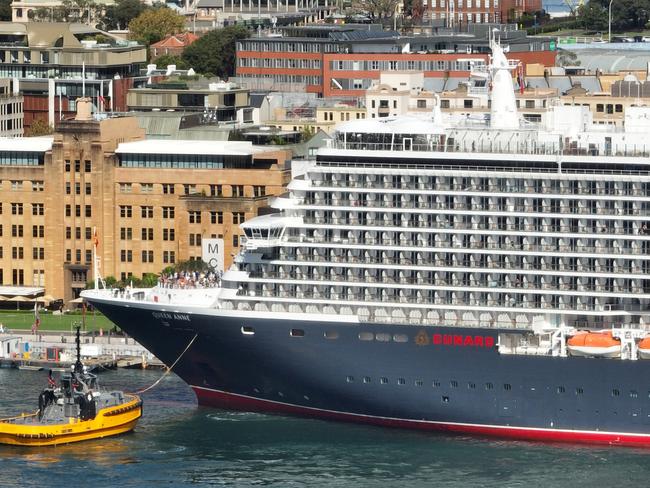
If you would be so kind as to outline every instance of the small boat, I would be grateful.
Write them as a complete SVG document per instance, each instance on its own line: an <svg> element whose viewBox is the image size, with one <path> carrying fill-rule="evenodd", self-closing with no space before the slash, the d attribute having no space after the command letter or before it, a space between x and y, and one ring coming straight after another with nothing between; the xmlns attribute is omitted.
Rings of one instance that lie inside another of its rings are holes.
<svg viewBox="0 0 650 488"><path fill-rule="evenodd" d="M44 446L57 445L112 436L133 430L142 413L142 402L139 396L118 391L104 391L99 388L96 375L90 373L80 360L80 350L79 332L77 328L77 359L70 372L62 375L58 384L49 371L48 386L39 394L37 412L0 420L0 444L31 446Z"/></svg>
<svg viewBox="0 0 650 488"><path fill-rule="evenodd" d="M621 353L621 343L619 339L614 338L611 331L594 332L586 331L581 331L567 340L567 348L570 354L574 356L581 356L600 357L613 358L620 357Z"/></svg>
<svg viewBox="0 0 650 488"><path fill-rule="evenodd" d="M644 359L650 359L650 336L647 336L644 338L638 343L637 348L639 358Z"/></svg>

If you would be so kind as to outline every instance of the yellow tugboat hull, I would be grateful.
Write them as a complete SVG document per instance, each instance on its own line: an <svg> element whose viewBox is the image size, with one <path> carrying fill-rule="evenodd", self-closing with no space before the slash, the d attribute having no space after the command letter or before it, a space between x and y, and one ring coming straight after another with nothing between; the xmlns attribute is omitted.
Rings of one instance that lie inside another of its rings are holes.
<svg viewBox="0 0 650 488"><path fill-rule="evenodd" d="M70 423L45 424L22 422L23 417L11 419L0 420L0 444L27 446L51 446L96 439L117 435L133 430L142 413L142 403L140 398L134 395L128 395L133 399L120 405L99 410L94 419L86 420L70 419Z"/></svg>

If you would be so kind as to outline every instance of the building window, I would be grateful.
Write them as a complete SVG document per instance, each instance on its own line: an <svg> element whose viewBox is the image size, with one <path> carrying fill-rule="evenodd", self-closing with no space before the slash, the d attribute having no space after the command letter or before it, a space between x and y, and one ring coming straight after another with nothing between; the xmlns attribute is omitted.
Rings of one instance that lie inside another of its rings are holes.
<svg viewBox="0 0 650 488"><path fill-rule="evenodd" d="M151 183L141 183L140 187L141 189L141 193L153 193L153 184Z"/></svg>
<svg viewBox="0 0 650 488"><path fill-rule="evenodd" d="M76 195L80 195L81 193L81 184L78 182L76 182L75 185L75 193Z"/></svg>
<svg viewBox="0 0 650 488"><path fill-rule="evenodd" d="M175 229L171 228L170 229L164 228L163 231L163 240L166 241L174 241L175 239Z"/></svg>
<svg viewBox="0 0 650 488"><path fill-rule="evenodd" d="M120 193L131 193L132 191L132 184L130 183L119 183L119 189Z"/></svg>
<svg viewBox="0 0 650 488"><path fill-rule="evenodd" d="M189 223L191 224L195 223L196 224L200 224L201 222L201 212L199 211L190 211L188 212L189 216Z"/></svg>
<svg viewBox="0 0 650 488"><path fill-rule="evenodd" d="M132 207L129 205L120 205L120 217L123 218L131 218L132 216Z"/></svg>
<svg viewBox="0 0 650 488"><path fill-rule="evenodd" d="M216 197L222 197L223 195L223 189L222 185L210 185L210 192L211 196Z"/></svg>
<svg viewBox="0 0 650 488"><path fill-rule="evenodd" d="M121 229L120 227L120 236L121 240L131 240L132 238L132 228L126 228L122 227Z"/></svg>
<svg viewBox="0 0 650 488"><path fill-rule="evenodd" d="M12 270L13 278L13 285L24 285L24 270L20 269L18 270L14 269Z"/></svg>
<svg viewBox="0 0 650 488"><path fill-rule="evenodd" d="M145 263L153 263L154 261L154 252L151 250L144 250L141 252L142 258L142 262Z"/></svg>
<svg viewBox="0 0 650 488"><path fill-rule="evenodd" d="M66 217L70 217L71 215L71 205L67 204L65 206L65 215Z"/></svg>
<svg viewBox="0 0 650 488"><path fill-rule="evenodd" d="M192 184L185 184L183 185L184 189L184 194L187 195L193 194L196 193L196 185Z"/></svg>
<svg viewBox="0 0 650 488"><path fill-rule="evenodd" d="M24 257L23 247L12 247L12 259L23 259Z"/></svg>
<svg viewBox="0 0 650 488"><path fill-rule="evenodd" d="M33 250L33 259L38 260L43 260L45 259L44 248L40 247L34 247Z"/></svg>
<svg viewBox="0 0 650 488"><path fill-rule="evenodd" d="M84 170L86 173L90 173L92 168L92 164L90 160L85 160L84 163Z"/></svg>
<svg viewBox="0 0 650 488"><path fill-rule="evenodd" d="M121 262L132 262L132 251L130 250L121 250L120 253L120 258Z"/></svg>
<svg viewBox="0 0 650 488"><path fill-rule="evenodd" d="M91 188L91 183L85 183L85 194L87 195L91 195L92 191Z"/></svg>
<svg viewBox="0 0 650 488"><path fill-rule="evenodd" d="M90 227L86 227L85 230L85 239L88 240L92 239L92 231Z"/></svg>
<svg viewBox="0 0 650 488"><path fill-rule="evenodd" d="M34 225L33 228L33 237L36 238L44 238L44 225ZM0 228L0 235L2 234L1 231L1 225ZM65 229L67 230L66 231L70 228L69 227Z"/></svg>
<svg viewBox="0 0 650 488"><path fill-rule="evenodd" d="M70 249L66 249L66 256L65 261L69 263L72 259L72 251Z"/></svg>
<svg viewBox="0 0 650 488"><path fill-rule="evenodd" d="M66 195L70 195L71 193L71 184L70 182L66 182L65 185L65 193Z"/></svg>
<svg viewBox="0 0 650 488"><path fill-rule="evenodd" d="M17 191L22 190L22 181L16 180L12 180L11 183L11 190L13 191Z"/></svg>
<svg viewBox="0 0 650 488"><path fill-rule="evenodd" d="M174 194L174 184L162 184L163 194Z"/></svg>
<svg viewBox="0 0 650 488"><path fill-rule="evenodd" d="M154 239L154 232L153 228L142 228L141 231L142 240L144 241L148 240L153 241Z"/></svg>
<svg viewBox="0 0 650 488"><path fill-rule="evenodd" d="M141 216L144 220L146 218L150 219L154 216L153 206L142 206L141 209Z"/></svg>
<svg viewBox="0 0 650 488"><path fill-rule="evenodd" d="M64 166L65 168L65 172L70 172L71 168L70 160L65 160Z"/></svg>
<svg viewBox="0 0 650 488"><path fill-rule="evenodd" d="M244 195L244 186L242 185L233 185L232 188L232 196L235 197L243 197Z"/></svg>
<svg viewBox="0 0 650 488"><path fill-rule="evenodd" d="M12 225L12 237L23 237L23 225Z"/></svg>
<svg viewBox="0 0 650 488"><path fill-rule="evenodd" d="M66 227L65 232L66 239L71 239L71 227Z"/></svg>
<svg viewBox="0 0 650 488"><path fill-rule="evenodd" d="M168 207L164 206L163 208L162 206L162 214L163 218L167 218L172 219L175 217L175 211L174 207Z"/></svg>
<svg viewBox="0 0 650 488"><path fill-rule="evenodd" d="M36 181L32 181L32 191L35 192L43 192L44 190L44 182L41 180L34 180Z"/></svg>
<svg viewBox="0 0 650 488"><path fill-rule="evenodd" d="M75 160L74 163L74 171L79 174L81 166L80 160Z"/></svg>
<svg viewBox="0 0 650 488"><path fill-rule="evenodd" d="M265 186L253 186L253 192L255 197L262 197L266 195L266 190Z"/></svg>
<svg viewBox="0 0 650 488"><path fill-rule="evenodd" d="M192 246L200 246L201 244L201 234L190 234L189 237L189 245Z"/></svg>
<svg viewBox="0 0 650 488"><path fill-rule="evenodd" d="M166 264L171 264L175 263L175 251L163 251L163 262Z"/></svg>
<svg viewBox="0 0 650 488"><path fill-rule="evenodd" d="M42 203L34 203L36 204L32 204L32 215L37 216L39 215L42 216L44 215L44 204Z"/></svg>
<svg viewBox="0 0 650 488"><path fill-rule="evenodd" d="M23 215L23 204L21 203L11 203L12 211L12 215Z"/></svg>
<svg viewBox="0 0 650 488"><path fill-rule="evenodd" d="M85 205L85 217L90 218L92 215L92 209L91 205Z"/></svg>
<svg viewBox="0 0 650 488"><path fill-rule="evenodd" d="M77 240L81 239L81 229L80 227L76 227L75 230L75 237Z"/></svg>
<svg viewBox="0 0 650 488"><path fill-rule="evenodd" d="M223 224L223 212L221 211L211 211L210 214L211 224Z"/></svg>
<svg viewBox="0 0 650 488"><path fill-rule="evenodd" d="M237 235L233 235L232 241L233 243L233 247L239 247L239 236Z"/></svg>
<svg viewBox="0 0 650 488"><path fill-rule="evenodd" d="M245 219L245 215L244 212L233 212L232 215L232 220L233 224L240 224L244 223Z"/></svg>
<svg viewBox="0 0 650 488"><path fill-rule="evenodd" d="M75 216L77 217L81 217L81 205L75 205Z"/></svg>

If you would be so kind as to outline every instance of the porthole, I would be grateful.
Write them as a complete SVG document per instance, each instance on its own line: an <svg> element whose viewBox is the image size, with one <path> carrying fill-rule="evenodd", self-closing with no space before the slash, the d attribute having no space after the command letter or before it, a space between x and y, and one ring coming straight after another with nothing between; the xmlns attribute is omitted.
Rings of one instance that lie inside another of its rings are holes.
<svg viewBox="0 0 650 488"><path fill-rule="evenodd" d="M441 385L440 381L436 380L434 380L432 384L433 387L435 388L439 388Z"/></svg>
<svg viewBox="0 0 650 488"><path fill-rule="evenodd" d="M511 386L510 384L504 384L503 386L505 391L510 391L512 387Z"/></svg>
<svg viewBox="0 0 650 488"><path fill-rule="evenodd" d="M493 384L490 382L486 383L485 384L485 389L488 390L492 390L493 388Z"/></svg>
<svg viewBox="0 0 650 488"><path fill-rule="evenodd" d="M620 391L617 389L613 389L612 392L612 396L616 397L620 395Z"/></svg>
<svg viewBox="0 0 650 488"><path fill-rule="evenodd" d="M416 380L414 385L419 387L423 386L423 381L421 380Z"/></svg>
<svg viewBox="0 0 650 488"><path fill-rule="evenodd" d="M370 382L371 384L371 378L367 376L364 376L363 379L363 383L369 384Z"/></svg>
<svg viewBox="0 0 650 488"><path fill-rule="evenodd" d="M375 336L375 340L379 341L380 342L389 342L391 339L391 335L386 333L377 333Z"/></svg>
<svg viewBox="0 0 650 488"><path fill-rule="evenodd" d="M354 381L354 377L349 375L346 378L346 382L349 383L355 382Z"/></svg>
<svg viewBox="0 0 650 488"><path fill-rule="evenodd" d="M445 396L443 395L441 399L442 401L442 403L449 403L450 399L449 400L449 396Z"/></svg>
<svg viewBox="0 0 650 488"><path fill-rule="evenodd" d="M565 387L563 386L558 386L556 390L558 394L562 394L565 393Z"/></svg>
<svg viewBox="0 0 650 488"><path fill-rule="evenodd" d="M358 336L361 341L370 341L374 340L374 334L371 332L360 332Z"/></svg>
<svg viewBox="0 0 650 488"><path fill-rule="evenodd" d="M451 380L450 382L450 386L453 388L457 388L458 386L458 381L454 380Z"/></svg>
<svg viewBox="0 0 650 488"><path fill-rule="evenodd" d="M380 384L388 384L388 378L384 377L381 377L380 380Z"/></svg>
<svg viewBox="0 0 650 488"><path fill-rule="evenodd" d="M405 334L394 334L393 337L393 341L396 342L400 343L404 343L408 342L408 336Z"/></svg>
<svg viewBox="0 0 650 488"><path fill-rule="evenodd" d="M403 378L398 378L397 382L399 386L400 385L405 385L406 383L405 379Z"/></svg>
<svg viewBox="0 0 650 488"><path fill-rule="evenodd" d="M254 328L250 326L242 326L241 329L241 333L244 335L251 335L251 336L255 334Z"/></svg>
<svg viewBox="0 0 650 488"><path fill-rule="evenodd" d="M339 334L338 331L327 331L324 333L324 337L327 339L334 340L339 338Z"/></svg>
<svg viewBox="0 0 650 488"><path fill-rule="evenodd" d="M290 334L291 337L304 337L305 333L303 329L291 329Z"/></svg>

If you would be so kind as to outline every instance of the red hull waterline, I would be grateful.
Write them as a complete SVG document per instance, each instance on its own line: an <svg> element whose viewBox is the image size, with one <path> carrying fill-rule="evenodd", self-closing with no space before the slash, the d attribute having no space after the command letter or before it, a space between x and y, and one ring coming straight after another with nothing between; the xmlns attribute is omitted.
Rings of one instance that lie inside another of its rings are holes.
<svg viewBox="0 0 650 488"><path fill-rule="evenodd" d="M530 428L507 426L498 426L397 419L333 411L294 405L281 402L260 399L196 386L192 386L200 405L231 410L248 411L314 417L324 419L369 424L388 427L427 430L532 441L596 444L642 447L650 447L650 434L638 434L607 432Z"/></svg>

